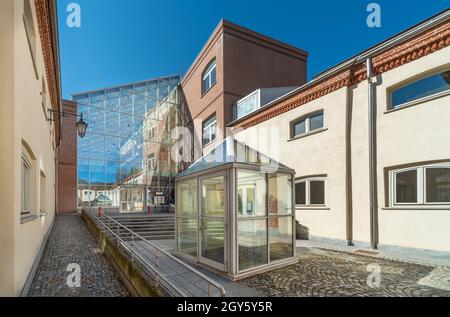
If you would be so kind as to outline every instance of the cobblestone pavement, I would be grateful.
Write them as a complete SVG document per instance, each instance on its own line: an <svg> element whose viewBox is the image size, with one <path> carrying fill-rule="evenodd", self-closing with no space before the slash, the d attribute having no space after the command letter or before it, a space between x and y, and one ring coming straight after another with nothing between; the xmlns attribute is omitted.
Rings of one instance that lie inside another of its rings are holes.
<svg viewBox="0 0 450 317"><path fill-rule="evenodd" d="M397 262L376 258L319 249L303 249L299 252L299 263L291 266L245 279L241 283L262 292L267 296L276 297L360 297L364 296L377 297L450 297L450 267L433 267ZM373 268L381 268L379 287L371 287L367 285L377 286L377 278L373 278L372 272L377 271Z"/></svg>
<svg viewBox="0 0 450 317"><path fill-rule="evenodd" d="M28 296L35 297L125 297L130 295L119 279L98 247L98 243L83 222L80 215L66 215L56 217L54 226L45 249L30 289ZM67 272L68 265L73 263L79 264L81 271L81 287L71 288L67 286L67 278L73 271Z"/></svg>

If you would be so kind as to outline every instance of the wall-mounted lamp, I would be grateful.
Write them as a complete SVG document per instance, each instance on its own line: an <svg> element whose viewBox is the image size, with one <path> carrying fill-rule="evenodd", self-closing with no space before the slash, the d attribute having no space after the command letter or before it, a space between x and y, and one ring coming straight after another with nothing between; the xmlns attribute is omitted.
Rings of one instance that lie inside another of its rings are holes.
<svg viewBox="0 0 450 317"><path fill-rule="evenodd" d="M78 135L82 138L84 138L86 134L88 126L88 124L84 121L82 112L80 115L68 112L61 112L56 110L50 109L48 109L49 115L50 113L48 121L56 121L53 117L54 114L60 114L64 117L69 116L75 116L80 118L76 125L78 133Z"/></svg>

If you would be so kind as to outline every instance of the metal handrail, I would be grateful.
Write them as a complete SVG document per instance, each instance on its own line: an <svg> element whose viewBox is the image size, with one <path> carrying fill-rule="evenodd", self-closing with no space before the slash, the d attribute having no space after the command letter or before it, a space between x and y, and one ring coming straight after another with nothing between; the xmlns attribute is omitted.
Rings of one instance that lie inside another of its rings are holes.
<svg viewBox="0 0 450 317"><path fill-rule="evenodd" d="M208 296L211 296L211 291L210 293L211 286L215 288L219 291L221 297L225 297L225 290L223 286L218 283L184 262L174 256L170 253L153 243L152 243L140 235L134 232L130 229L106 214L102 214L102 218L105 218L110 221L114 224L128 232L132 235L132 240L135 237L142 241L154 249L157 250L156 254L152 254L157 258L157 266L159 266L160 258L161 254L165 255L165 256L179 264L208 283L208 291L207 289ZM88 208L88 214L95 217L102 225L104 227L117 238L128 251L129 252L135 254L138 258L155 271L159 278L163 279L167 283L179 293L182 297L187 297L185 293L183 292L175 285L170 281L166 279L164 275L160 274L159 269L155 269L151 264L138 253L126 246L125 242L120 236L118 231L117 235L110 227L106 225L102 219L96 215L92 208Z"/></svg>
<svg viewBox="0 0 450 317"><path fill-rule="evenodd" d="M86 213L91 217L92 217L110 233L114 237L121 242L121 246L129 252L133 257L136 256L139 260L145 264L144 269L149 269L150 268L153 273L159 276L169 287L164 287L168 293L172 292L167 288L172 288L178 295L184 297L188 296L175 285L169 281L166 277L160 274L158 269L157 269L149 262L137 252L130 248L126 245L124 240L117 234L95 214L95 212L90 211Z"/></svg>

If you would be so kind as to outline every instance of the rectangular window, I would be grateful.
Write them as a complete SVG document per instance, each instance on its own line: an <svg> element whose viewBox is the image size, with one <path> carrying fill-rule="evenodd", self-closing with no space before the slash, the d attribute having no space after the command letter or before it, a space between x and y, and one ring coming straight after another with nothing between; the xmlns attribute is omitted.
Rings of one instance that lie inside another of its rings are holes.
<svg viewBox="0 0 450 317"><path fill-rule="evenodd" d="M417 203L418 199L417 194L417 184L418 178L417 180L418 175L417 170L413 170L405 172L396 174L396 203Z"/></svg>
<svg viewBox="0 0 450 317"><path fill-rule="evenodd" d="M293 138L310 133L323 128L324 126L324 113L322 110L321 112L317 112L300 118L292 122L291 123L291 138Z"/></svg>
<svg viewBox="0 0 450 317"><path fill-rule="evenodd" d="M321 178L311 178L313 179L308 179L297 182L295 186L296 189L295 198L296 205L301 206L325 206L326 202L325 197L325 179Z"/></svg>
<svg viewBox="0 0 450 317"><path fill-rule="evenodd" d="M394 109L404 104L426 97L446 91L450 90L450 70L446 70L437 74L420 79L406 85L391 92L391 108Z"/></svg>
<svg viewBox="0 0 450 317"><path fill-rule="evenodd" d="M154 154L150 154L149 156L148 154L147 161L147 167L149 171L150 169L150 171L155 169L156 167L156 163L155 156Z"/></svg>
<svg viewBox="0 0 450 317"><path fill-rule="evenodd" d="M25 156L22 156L21 173L21 210L22 214L29 214L31 210L31 165L28 160Z"/></svg>
<svg viewBox="0 0 450 317"><path fill-rule="evenodd" d="M450 168L426 168L426 203L450 203Z"/></svg>
<svg viewBox="0 0 450 317"><path fill-rule="evenodd" d="M390 177L391 205L450 205L450 164L440 164L425 166L420 166L404 170L400 170L392 171Z"/></svg>
<svg viewBox="0 0 450 317"><path fill-rule="evenodd" d="M204 146L212 142L216 139L216 133L217 123L216 116L215 114L203 122L202 130L203 138L202 136L203 142L203 146Z"/></svg>
<svg viewBox="0 0 450 317"><path fill-rule="evenodd" d="M202 92L203 94L210 90L212 86L216 83L216 62L217 61L213 60L206 69L203 73L202 80Z"/></svg>

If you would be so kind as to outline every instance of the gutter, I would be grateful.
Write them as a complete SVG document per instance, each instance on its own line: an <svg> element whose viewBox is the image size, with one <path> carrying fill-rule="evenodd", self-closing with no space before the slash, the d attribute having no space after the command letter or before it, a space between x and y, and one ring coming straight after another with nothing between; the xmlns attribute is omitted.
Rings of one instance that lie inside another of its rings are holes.
<svg viewBox="0 0 450 317"><path fill-rule="evenodd" d="M369 138L368 142L369 148L369 195L370 229L370 247L373 249L377 249L376 228L376 220L377 206L376 202L377 198L376 177L376 130L375 115L376 117L374 98L374 85L372 77L373 73L371 57L369 57L366 62L368 89L368 126L369 130L368 132Z"/></svg>
<svg viewBox="0 0 450 317"><path fill-rule="evenodd" d="M59 112L58 129L58 139L56 144L55 157L55 216L58 215L59 203L59 153L62 136L63 132L62 127L62 119L63 107L61 73L60 55L59 44L59 37L57 12L57 0L51 0L49 1L51 17L52 35L54 51L54 57L56 69L56 75L58 94L58 101L59 103L58 108Z"/></svg>

